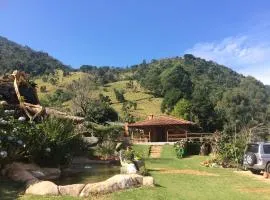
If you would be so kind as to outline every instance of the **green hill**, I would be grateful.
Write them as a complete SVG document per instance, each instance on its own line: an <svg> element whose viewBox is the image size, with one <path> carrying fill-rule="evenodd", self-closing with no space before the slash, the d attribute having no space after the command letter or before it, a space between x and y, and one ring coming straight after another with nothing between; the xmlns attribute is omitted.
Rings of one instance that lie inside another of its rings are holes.
<svg viewBox="0 0 270 200"><path fill-rule="evenodd" d="M55 69L61 69L69 72L70 68L51 56L47 53L39 51L36 51L26 46L22 46L5 38L0 36L0 74L9 73L16 69L24 71L32 75L38 75L46 73L53 73Z"/></svg>
<svg viewBox="0 0 270 200"><path fill-rule="evenodd" d="M126 100L136 102L138 106L136 110L132 110L131 112L136 118L143 119L150 113L156 115L162 114L160 109L162 98L155 97L146 90L139 85L135 80L134 82L135 88L131 89L126 86L129 81L125 80L119 81L109 83L104 85L100 85L97 89L93 90L90 95L97 98L100 93L106 96L109 96L112 101L112 106L118 113L123 114L121 109L123 104L117 101L114 93L114 89L122 90L126 91L124 95ZM90 74L83 72L72 72L68 75L64 77L62 71L57 71L54 76L59 76L57 84L53 84L47 81L44 81L40 78L34 79L38 86L38 93L39 97L42 101L48 97L48 95L52 95L58 89L64 89L68 87L74 81L78 81L88 76ZM46 86L46 92L41 92L39 88ZM69 101L63 103L64 107L69 107L70 103Z"/></svg>
<svg viewBox="0 0 270 200"><path fill-rule="evenodd" d="M245 126L251 127L257 124L268 123L270 118L270 89L259 81L252 77L246 77L237 73L226 66L220 65L212 61L207 61L189 54L179 57L156 60L147 63L146 61L128 68L121 68L104 66L100 67L89 65L84 65L75 70L67 67L59 61L53 58L46 53L34 51L28 47L24 47L8 40L0 36L0 74L6 73L16 69L23 70L35 76L39 89L39 94L44 103L48 98L56 106L64 107L64 109L69 109L71 99L76 95L76 91L70 92L68 88L75 82L79 82L87 77L90 80L84 84L94 86L88 95L94 98L99 98L99 94L103 94L111 99L113 107L123 116L123 106L127 103L135 103L137 107L128 111L137 118L144 118L149 114L159 114L164 113L194 121L206 131L224 130L231 132L237 128L241 129ZM115 93L115 89L119 90L124 94L125 103L121 103L116 100ZM132 87L128 84L132 83Z"/></svg>
<svg viewBox="0 0 270 200"><path fill-rule="evenodd" d="M144 62L138 65L133 66L134 78L145 88L152 92L151 93L157 97L164 97L161 106L161 110L165 112L197 122L204 130L209 131L221 130L226 127L230 131L237 126L252 125L269 121L270 111L270 103L269 87L264 85L259 81L252 77L245 77L224 66L218 64L214 62L195 57L192 55L185 55L181 57L157 60L153 60L149 63Z"/></svg>

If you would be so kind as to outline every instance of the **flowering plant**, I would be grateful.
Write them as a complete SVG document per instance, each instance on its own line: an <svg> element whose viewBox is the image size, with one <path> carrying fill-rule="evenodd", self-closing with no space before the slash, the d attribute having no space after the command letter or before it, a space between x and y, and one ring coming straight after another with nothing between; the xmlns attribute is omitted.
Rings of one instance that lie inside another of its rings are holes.
<svg viewBox="0 0 270 200"><path fill-rule="evenodd" d="M33 159L38 152L40 148L42 148L44 141L45 143L44 135L38 128L34 123L27 122L25 116L15 117L18 113L14 110L4 110L1 106L0 111L0 164L5 164L17 160Z"/></svg>
<svg viewBox="0 0 270 200"><path fill-rule="evenodd" d="M176 153L177 158L184 158L182 157L186 156L187 152L187 141L184 139L183 139L179 141L174 144L174 146Z"/></svg>

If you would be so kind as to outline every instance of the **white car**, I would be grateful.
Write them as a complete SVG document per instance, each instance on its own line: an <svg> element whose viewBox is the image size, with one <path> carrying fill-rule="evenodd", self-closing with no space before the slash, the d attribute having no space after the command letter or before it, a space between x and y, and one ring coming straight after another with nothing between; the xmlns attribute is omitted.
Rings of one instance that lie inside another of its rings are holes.
<svg viewBox="0 0 270 200"><path fill-rule="evenodd" d="M244 156L244 163L243 161L244 167L245 167L251 171L253 173L259 173L263 170L269 173L270 173L270 142L259 142L257 143L249 143L246 148Z"/></svg>

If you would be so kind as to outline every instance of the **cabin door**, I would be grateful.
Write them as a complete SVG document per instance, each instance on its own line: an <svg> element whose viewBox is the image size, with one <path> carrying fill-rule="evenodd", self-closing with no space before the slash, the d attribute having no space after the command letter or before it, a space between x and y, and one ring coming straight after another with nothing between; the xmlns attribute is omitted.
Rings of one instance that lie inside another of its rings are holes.
<svg viewBox="0 0 270 200"><path fill-rule="evenodd" d="M166 132L164 128L158 127L156 129L155 127L152 133L151 142L166 142Z"/></svg>

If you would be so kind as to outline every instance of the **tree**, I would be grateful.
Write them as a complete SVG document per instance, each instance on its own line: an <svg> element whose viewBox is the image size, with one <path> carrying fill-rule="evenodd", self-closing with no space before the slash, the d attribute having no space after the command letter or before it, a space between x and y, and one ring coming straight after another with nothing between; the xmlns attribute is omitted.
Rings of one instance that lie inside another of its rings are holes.
<svg viewBox="0 0 270 200"><path fill-rule="evenodd" d="M217 112L221 115L225 124L225 130L228 134L234 131L236 125L236 121L240 121L239 122L236 127L238 132L242 127L249 126L253 126L257 124L264 123L269 120L269 96L265 90L265 86L251 77L248 77L241 80L241 82L239 86L225 92L222 99L218 103L216 107Z"/></svg>
<svg viewBox="0 0 270 200"><path fill-rule="evenodd" d="M117 102L118 100L121 104L122 103L126 101L124 95L124 91L122 90L118 90L114 88L115 98L116 96Z"/></svg>
<svg viewBox="0 0 270 200"><path fill-rule="evenodd" d="M211 102L208 91L208 89L202 82L201 86L197 85L194 89L192 96L191 104L192 104L191 110L192 120L196 122L199 126L203 128L204 131L209 132L214 132L218 130L222 129L222 122L219 117L214 108L214 104Z"/></svg>
<svg viewBox="0 0 270 200"><path fill-rule="evenodd" d="M68 86L68 90L72 92L74 95L74 97L72 99L72 104L71 106L73 113L77 114L75 115L85 116L87 112L88 102L95 97L92 96L93 92L92 91L97 89L97 86L90 77L86 77L77 81L74 81Z"/></svg>
<svg viewBox="0 0 270 200"><path fill-rule="evenodd" d="M108 103L102 102L102 101L98 99L99 100L90 99L92 100L88 100L86 110L85 116L86 120L96 123L101 124L107 123L105 122L109 121L117 121L118 119L118 114Z"/></svg>
<svg viewBox="0 0 270 200"><path fill-rule="evenodd" d="M40 91L41 93L45 93L47 91L46 86L40 86Z"/></svg>
<svg viewBox="0 0 270 200"><path fill-rule="evenodd" d="M192 106L190 101L183 98L178 101L174 107L172 112L170 113L174 116L185 119L186 120L191 120L191 108Z"/></svg>
<svg viewBox="0 0 270 200"><path fill-rule="evenodd" d="M170 89L172 90L167 91L163 99L161 106L161 110L163 113L167 112L165 113L170 113L180 98L182 98L182 94L181 90L174 88Z"/></svg>
<svg viewBox="0 0 270 200"><path fill-rule="evenodd" d="M176 65L176 66L169 68L162 72L162 73L160 76L162 86L163 94L166 94L166 92L172 90L170 89L175 88L179 90L180 93L181 91L181 96L185 98L189 98L192 92L192 83L188 74L181 66L182 65Z"/></svg>

